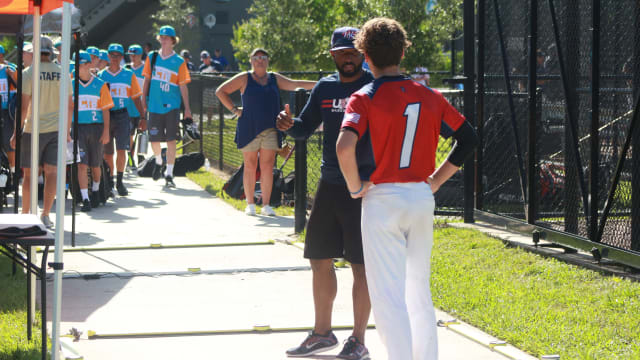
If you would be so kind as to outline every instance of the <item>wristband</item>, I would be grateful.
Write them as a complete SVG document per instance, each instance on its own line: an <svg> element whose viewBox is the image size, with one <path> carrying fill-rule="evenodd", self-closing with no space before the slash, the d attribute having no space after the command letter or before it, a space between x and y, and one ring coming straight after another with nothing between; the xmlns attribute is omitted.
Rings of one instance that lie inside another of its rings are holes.
<svg viewBox="0 0 640 360"><path fill-rule="evenodd" d="M363 190L364 184L362 181L360 189L355 192L350 192L351 195L355 195L359 193Z"/></svg>

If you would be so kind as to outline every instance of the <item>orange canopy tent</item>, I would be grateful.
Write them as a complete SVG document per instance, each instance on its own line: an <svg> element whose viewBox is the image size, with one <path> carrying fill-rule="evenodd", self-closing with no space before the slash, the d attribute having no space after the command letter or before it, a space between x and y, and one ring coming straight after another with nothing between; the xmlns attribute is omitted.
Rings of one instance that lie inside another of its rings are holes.
<svg viewBox="0 0 640 360"><path fill-rule="evenodd" d="M34 14L34 3L38 4L38 1L30 0L0 0L0 14L15 14L19 15ZM42 15L47 13L52 10L57 9L63 6L63 2L73 3L73 0L40 0L40 14Z"/></svg>

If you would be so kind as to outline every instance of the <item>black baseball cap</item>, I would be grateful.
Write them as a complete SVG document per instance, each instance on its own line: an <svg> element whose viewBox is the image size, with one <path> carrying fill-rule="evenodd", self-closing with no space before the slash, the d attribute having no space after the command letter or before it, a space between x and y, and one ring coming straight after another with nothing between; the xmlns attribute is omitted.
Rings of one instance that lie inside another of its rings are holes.
<svg viewBox="0 0 640 360"><path fill-rule="evenodd" d="M336 29L333 33L331 40L331 51L334 51L344 49L351 49L355 48L353 41L359 29L352 27L341 27Z"/></svg>

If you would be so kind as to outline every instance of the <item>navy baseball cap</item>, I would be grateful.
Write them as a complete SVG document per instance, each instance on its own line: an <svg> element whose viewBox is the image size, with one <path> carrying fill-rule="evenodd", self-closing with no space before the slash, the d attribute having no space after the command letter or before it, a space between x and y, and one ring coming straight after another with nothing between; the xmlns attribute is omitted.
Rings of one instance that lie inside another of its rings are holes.
<svg viewBox="0 0 640 360"><path fill-rule="evenodd" d="M91 60L91 56L88 52L84 51L81 50L79 53L79 61L75 61L75 53L74 56L74 61L79 64L82 64L89 63L93 60Z"/></svg>
<svg viewBox="0 0 640 360"><path fill-rule="evenodd" d="M355 47L353 41L359 29L352 27L342 27L334 30L331 40L331 51L334 51L344 49L354 49Z"/></svg>
<svg viewBox="0 0 640 360"><path fill-rule="evenodd" d="M143 51L143 49L140 45L136 44L129 46L127 53L129 54L138 55L142 55Z"/></svg>
<svg viewBox="0 0 640 360"><path fill-rule="evenodd" d="M160 27L158 34L160 36L167 36L176 37L176 33L174 28L171 26L167 25Z"/></svg>
<svg viewBox="0 0 640 360"><path fill-rule="evenodd" d="M113 43L108 46L108 53L115 52L119 53L123 55L124 55L124 49L122 45L118 43Z"/></svg>

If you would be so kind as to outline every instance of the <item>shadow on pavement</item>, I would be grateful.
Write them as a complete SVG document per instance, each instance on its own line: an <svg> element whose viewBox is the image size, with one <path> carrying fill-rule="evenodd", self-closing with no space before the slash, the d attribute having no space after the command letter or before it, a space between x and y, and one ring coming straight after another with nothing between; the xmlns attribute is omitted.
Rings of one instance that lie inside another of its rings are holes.
<svg viewBox="0 0 640 360"><path fill-rule="evenodd" d="M81 247L93 245L104 242L104 239L98 237L93 233L80 232L76 232L75 240L76 246ZM71 247L71 231L65 231L64 236L64 243L65 247Z"/></svg>
<svg viewBox="0 0 640 360"><path fill-rule="evenodd" d="M295 221L293 217L286 217L274 216L276 217L268 216L257 216L260 222L254 226L265 227L293 227Z"/></svg>

